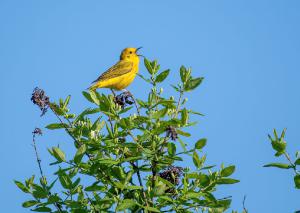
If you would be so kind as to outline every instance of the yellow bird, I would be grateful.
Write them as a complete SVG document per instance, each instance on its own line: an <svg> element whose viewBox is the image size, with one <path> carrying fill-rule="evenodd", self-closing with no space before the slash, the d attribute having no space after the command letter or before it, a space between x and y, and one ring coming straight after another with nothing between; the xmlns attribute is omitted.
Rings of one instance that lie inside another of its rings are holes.
<svg viewBox="0 0 300 213"><path fill-rule="evenodd" d="M97 89L98 88L108 88L118 90L123 90L128 86L131 84L135 77L138 72L139 66L139 56L141 56L136 53L141 47L137 48L126 48L121 52L120 59L116 64L103 73L93 82L92 81L92 86L88 89L93 91Z"/></svg>

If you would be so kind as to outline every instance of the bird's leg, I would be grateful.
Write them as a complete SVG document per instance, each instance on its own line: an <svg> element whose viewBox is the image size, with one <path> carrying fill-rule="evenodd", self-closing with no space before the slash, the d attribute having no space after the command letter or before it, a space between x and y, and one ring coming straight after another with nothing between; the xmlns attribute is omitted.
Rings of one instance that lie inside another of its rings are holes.
<svg viewBox="0 0 300 213"><path fill-rule="evenodd" d="M116 95L113 89L110 89L113 94L113 95L115 99Z"/></svg>

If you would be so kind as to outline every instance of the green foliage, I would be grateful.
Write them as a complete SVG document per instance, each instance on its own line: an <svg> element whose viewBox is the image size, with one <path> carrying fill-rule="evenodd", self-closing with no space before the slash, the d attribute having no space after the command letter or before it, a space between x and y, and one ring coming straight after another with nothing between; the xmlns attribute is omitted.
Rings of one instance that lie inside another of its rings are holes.
<svg viewBox="0 0 300 213"><path fill-rule="evenodd" d="M150 61L145 58L144 63L150 76L138 75L151 85L151 89L145 99L137 99L136 103L138 108L136 112L126 103L120 105L112 95L106 95L96 92L83 92L83 96L94 106L84 110L77 115L69 113L70 95L64 100L60 98L59 103L51 103L50 108L59 118L58 123L49 124L45 127L50 130L63 129L74 141L75 154L66 153L58 147L54 147L47 149L55 161L49 165L57 167L57 170L51 178L55 180L48 184L46 177L41 177L40 181L34 181L34 176L28 179L23 183L15 181L16 185L24 192L32 195L31 199L23 203L23 208L32 208L32 211L43 212L116 212L120 211L127 212L223 212L230 207L231 202L230 198L217 199L215 195L218 185L227 184L233 184L240 181L229 177L235 172L235 166L222 167L218 170L212 170L214 166L206 166L206 155L202 153L208 141L204 138L194 141L190 137L190 133L186 132L189 127L195 124L193 120L195 115L203 115L188 108L184 94L197 88L204 78L192 78L192 70L181 66L180 71L180 83L173 87L178 93L178 101L171 97L163 96L163 90L156 87L170 75L170 70L160 71L160 66L157 61ZM195 166L182 168L178 165L187 165L182 162L191 157ZM285 150L276 143L276 150L281 153ZM52 191L54 185L61 190L57 194Z"/></svg>
<svg viewBox="0 0 300 213"><path fill-rule="evenodd" d="M270 140L273 149L276 153L275 154L276 157L279 157L283 155L286 159L287 163L270 163L263 166L266 167L274 167L282 169L290 169L294 171L294 184L296 189L300 189L300 173L297 167L300 163L300 159L297 151L295 155L296 159L297 160L293 161L290 156L287 152L286 150L287 144L285 140L285 135L286 129L284 129L281 133L280 137L278 137L278 133L274 128L273 133L273 137L269 135L268 136ZM300 212L300 211L296 211L296 212Z"/></svg>

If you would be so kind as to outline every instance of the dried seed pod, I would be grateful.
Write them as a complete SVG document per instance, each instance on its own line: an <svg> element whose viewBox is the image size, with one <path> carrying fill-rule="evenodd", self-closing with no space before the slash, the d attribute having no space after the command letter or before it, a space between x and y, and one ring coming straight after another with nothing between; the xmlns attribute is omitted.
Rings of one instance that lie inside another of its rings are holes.
<svg viewBox="0 0 300 213"><path fill-rule="evenodd" d="M175 128L171 126L168 126L166 129L166 136L171 138L171 140L176 141L176 140L178 137L178 135Z"/></svg>
<svg viewBox="0 0 300 213"><path fill-rule="evenodd" d="M40 89L41 88L36 87L33 91L31 98L31 100L34 104L38 106L42 112L41 116L42 116L46 113L48 109L50 104L49 97L45 95L45 94L44 90Z"/></svg>

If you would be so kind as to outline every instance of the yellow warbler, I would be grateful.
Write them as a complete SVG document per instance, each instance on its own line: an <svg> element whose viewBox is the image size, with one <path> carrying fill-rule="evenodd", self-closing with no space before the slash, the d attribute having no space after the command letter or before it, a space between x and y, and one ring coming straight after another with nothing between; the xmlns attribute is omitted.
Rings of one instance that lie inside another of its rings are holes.
<svg viewBox="0 0 300 213"><path fill-rule="evenodd" d="M116 64L103 73L93 82L92 81L93 85L88 89L91 90L95 90L98 88L108 88L113 89L120 90L124 89L131 84L135 77L138 71L139 61L139 56L137 52L141 47L139 48L126 48L121 52L120 59Z"/></svg>

